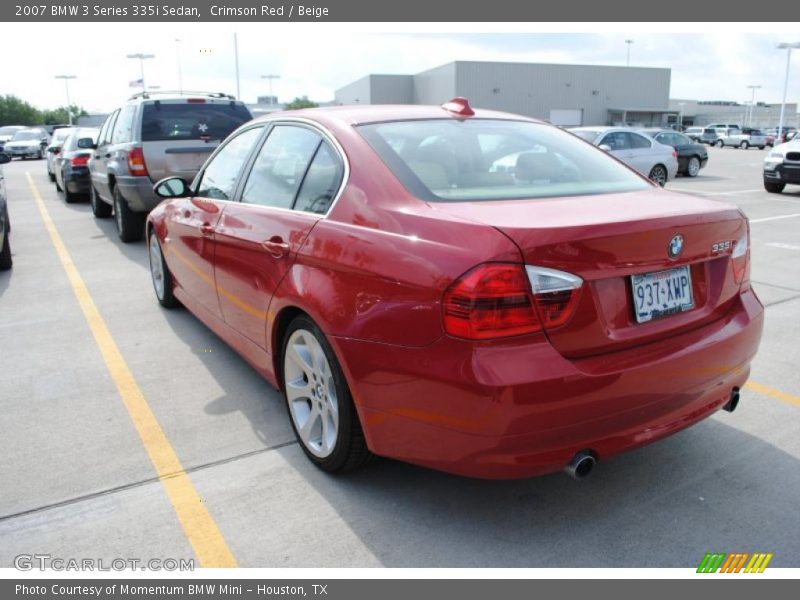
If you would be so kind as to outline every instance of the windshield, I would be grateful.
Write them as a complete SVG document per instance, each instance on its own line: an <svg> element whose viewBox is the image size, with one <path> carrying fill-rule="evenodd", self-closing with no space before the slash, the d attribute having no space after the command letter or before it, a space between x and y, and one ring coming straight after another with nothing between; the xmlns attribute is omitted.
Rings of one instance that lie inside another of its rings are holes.
<svg viewBox="0 0 800 600"><path fill-rule="evenodd" d="M71 128L62 128L55 130L52 136L51 141L52 144L65 140L73 131Z"/></svg>
<svg viewBox="0 0 800 600"><path fill-rule="evenodd" d="M441 201L496 200L599 194L649 189L649 183L603 152L552 126L527 122L480 119L460 121L447 119L368 124L357 128L411 193L425 200Z"/></svg>
<svg viewBox="0 0 800 600"><path fill-rule="evenodd" d="M20 131L15 133L11 141L20 141L41 140L44 136L42 132L36 131Z"/></svg>
<svg viewBox="0 0 800 600"><path fill-rule="evenodd" d="M175 141L180 140L223 139L242 124L250 120L251 116L247 108L240 104L230 103L171 103L153 102L144 105L142 125L142 141Z"/></svg>

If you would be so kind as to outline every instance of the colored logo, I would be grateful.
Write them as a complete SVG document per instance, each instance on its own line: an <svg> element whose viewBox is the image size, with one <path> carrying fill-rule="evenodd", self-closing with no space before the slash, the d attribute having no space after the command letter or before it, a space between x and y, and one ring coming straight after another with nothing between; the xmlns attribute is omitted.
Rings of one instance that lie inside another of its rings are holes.
<svg viewBox="0 0 800 600"><path fill-rule="evenodd" d="M721 553L707 553L697 568L697 573L713 573L717 572L722 573L763 573L773 556L773 553L733 553L729 554Z"/></svg>
<svg viewBox="0 0 800 600"><path fill-rule="evenodd" d="M684 243L684 239L682 235L678 234L673 237L670 242L668 246L668 256L672 259L676 259L681 253L683 249Z"/></svg>

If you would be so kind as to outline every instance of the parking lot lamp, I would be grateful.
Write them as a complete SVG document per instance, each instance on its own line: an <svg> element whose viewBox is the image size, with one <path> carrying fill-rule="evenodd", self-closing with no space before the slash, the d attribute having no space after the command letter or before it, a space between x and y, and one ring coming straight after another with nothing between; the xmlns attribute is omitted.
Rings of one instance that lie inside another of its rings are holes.
<svg viewBox="0 0 800 600"><path fill-rule="evenodd" d="M273 80L280 78L280 75L270 74L266 75L262 75L261 78L269 80L269 88L270 106L272 107L274 104L274 100L272 88L272 84Z"/></svg>
<svg viewBox="0 0 800 600"><path fill-rule="evenodd" d="M152 54L135 53L133 54L128 54L126 58L133 59L138 59L140 63L141 84L143 93L147 93L144 74L144 70L143 66L144 60L153 58L156 56Z"/></svg>
<svg viewBox="0 0 800 600"><path fill-rule="evenodd" d="M73 75L56 75L55 78L58 79L63 79L65 83L65 87L67 103L68 123L70 125L72 125L72 115L70 98L69 93L68 80L78 78Z"/></svg>
<svg viewBox="0 0 800 600"><path fill-rule="evenodd" d="M625 41L627 49L626 56L626 66L630 66L630 52L631 46L634 42L634 40L630 39L626 39Z"/></svg>
<svg viewBox="0 0 800 600"><path fill-rule="evenodd" d="M759 85L748 85L747 88L751 89L751 101L750 106L749 115L745 122L745 125L751 126L753 125L755 106L755 93L756 89L759 89L763 86Z"/></svg>
<svg viewBox="0 0 800 600"><path fill-rule="evenodd" d="M780 143L782 139L787 92L789 78L791 53L792 49L800 48L800 42L789 43L784 42L777 44L777 48L787 50L787 57L783 95L779 120L779 125L777 135L777 142Z"/></svg>

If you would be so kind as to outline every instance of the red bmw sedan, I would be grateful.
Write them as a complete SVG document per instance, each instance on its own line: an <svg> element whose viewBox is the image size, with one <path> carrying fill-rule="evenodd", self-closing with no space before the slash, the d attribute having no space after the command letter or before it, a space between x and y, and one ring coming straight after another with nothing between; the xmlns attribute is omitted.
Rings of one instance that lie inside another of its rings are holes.
<svg viewBox="0 0 800 600"><path fill-rule="evenodd" d="M668 436L717 412L735 409L762 331L763 307L749 283L748 219L735 206L663 190L599 149L556 127L517 115L472 110L463 98L438 107L408 106L335 107L274 114L246 123L219 146L192 183L174 177L155 184L164 200L148 217L146 234L156 298L165 308L183 304L283 392L298 441L312 462L331 473L356 468L373 453L476 478L520 478L565 469L577 478L589 474L596 461Z"/></svg>

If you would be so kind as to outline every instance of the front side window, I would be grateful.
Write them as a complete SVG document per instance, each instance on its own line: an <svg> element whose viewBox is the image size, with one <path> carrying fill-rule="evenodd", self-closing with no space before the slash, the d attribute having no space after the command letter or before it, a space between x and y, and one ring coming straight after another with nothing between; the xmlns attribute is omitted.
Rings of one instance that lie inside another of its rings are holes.
<svg viewBox="0 0 800 600"><path fill-rule="evenodd" d="M223 200L230 200L233 196L240 172L258 138L263 131L263 127L254 127L239 134L224 145L210 160L203 171L196 195L207 198Z"/></svg>
<svg viewBox="0 0 800 600"><path fill-rule="evenodd" d="M298 191L308 168L322 140L319 134L304 127L284 125L279 125L274 127L258 154L247 180L242 197L242 202L282 208L292 208Z"/></svg>
<svg viewBox="0 0 800 600"><path fill-rule="evenodd" d="M483 119L433 119L369 124L358 126L358 130L411 193L424 200L443 201L501 200L611 193L649 189L650 184L600 150L578 140L572 135L552 126L531 122Z"/></svg>

